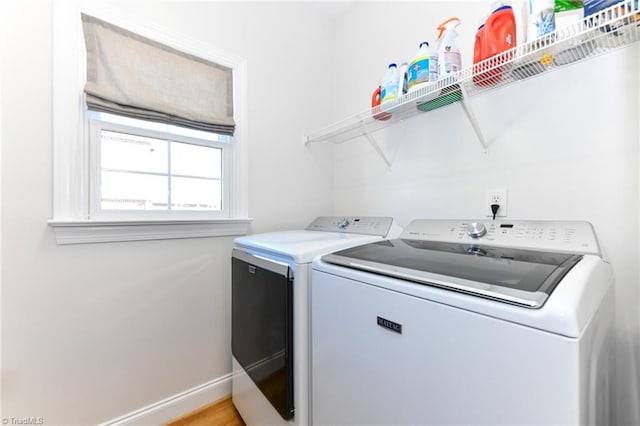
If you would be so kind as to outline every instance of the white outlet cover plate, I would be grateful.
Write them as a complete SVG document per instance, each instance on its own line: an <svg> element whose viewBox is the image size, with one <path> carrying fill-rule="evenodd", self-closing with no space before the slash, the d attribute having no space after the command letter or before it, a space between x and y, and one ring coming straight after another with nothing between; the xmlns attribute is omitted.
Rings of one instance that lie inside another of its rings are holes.
<svg viewBox="0 0 640 426"><path fill-rule="evenodd" d="M485 209L486 207L485 215L488 217L494 217L490 207L495 197L498 197L500 206L500 207L495 217L507 217L507 207L508 203L507 196L507 189L491 189L486 191Z"/></svg>

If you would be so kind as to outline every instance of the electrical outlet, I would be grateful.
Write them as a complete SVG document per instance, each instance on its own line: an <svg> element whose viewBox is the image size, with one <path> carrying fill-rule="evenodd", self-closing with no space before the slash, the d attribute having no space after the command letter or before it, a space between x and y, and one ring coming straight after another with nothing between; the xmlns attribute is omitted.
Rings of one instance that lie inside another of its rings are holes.
<svg viewBox="0 0 640 426"><path fill-rule="evenodd" d="M507 217L507 189L493 189L491 190L487 190L486 197L486 213L485 213L487 217L493 217L493 213L491 209L491 204L498 204L500 207L497 212L496 217Z"/></svg>

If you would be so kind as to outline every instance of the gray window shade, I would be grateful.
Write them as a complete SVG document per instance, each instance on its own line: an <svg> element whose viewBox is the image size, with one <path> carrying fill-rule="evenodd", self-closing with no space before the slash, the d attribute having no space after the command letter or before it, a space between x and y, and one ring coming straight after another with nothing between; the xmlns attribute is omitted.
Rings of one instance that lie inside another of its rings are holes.
<svg viewBox="0 0 640 426"><path fill-rule="evenodd" d="M142 119L163 122L233 136L235 124L233 118L233 82L231 69L179 51L105 22L94 17L83 14L82 19L87 55L87 81L85 86L86 100L89 109Z"/></svg>

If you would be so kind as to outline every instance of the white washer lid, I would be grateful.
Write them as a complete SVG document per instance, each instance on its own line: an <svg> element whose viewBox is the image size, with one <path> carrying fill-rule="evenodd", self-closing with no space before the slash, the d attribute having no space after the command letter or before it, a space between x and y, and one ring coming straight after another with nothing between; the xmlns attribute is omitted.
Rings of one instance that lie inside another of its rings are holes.
<svg viewBox="0 0 640 426"><path fill-rule="evenodd" d="M323 232L303 230L293 230L249 235L234 239L235 245L267 254L273 253L282 256L291 258L297 263L310 263L316 256L329 253L333 251L381 240L383 238L379 236L333 232Z"/></svg>

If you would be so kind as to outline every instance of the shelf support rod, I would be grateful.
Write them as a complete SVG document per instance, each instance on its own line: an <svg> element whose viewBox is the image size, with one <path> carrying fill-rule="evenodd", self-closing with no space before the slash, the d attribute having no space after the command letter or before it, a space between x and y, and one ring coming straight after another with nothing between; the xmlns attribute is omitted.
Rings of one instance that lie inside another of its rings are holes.
<svg viewBox="0 0 640 426"><path fill-rule="evenodd" d="M360 121L362 131L367 140L371 144L374 149L380 156L390 169L391 163L381 148L378 144L376 140L371 134L366 127L363 121Z"/></svg>
<svg viewBox="0 0 640 426"><path fill-rule="evenodd" d="M488 153L488 149L486 141L481 129L469 102L468 92L465 90L464 84L460 84L460 89L462 93L461 104L465 113L475 132L478 139L484 150L484 154Z"/></svg>

